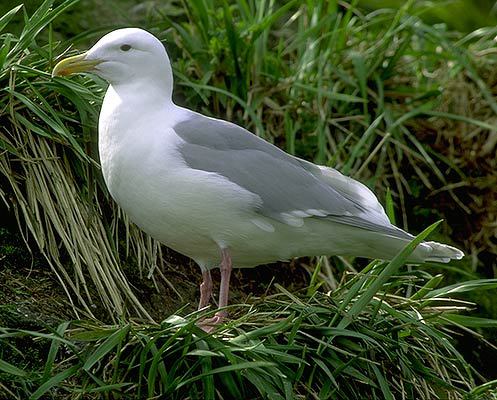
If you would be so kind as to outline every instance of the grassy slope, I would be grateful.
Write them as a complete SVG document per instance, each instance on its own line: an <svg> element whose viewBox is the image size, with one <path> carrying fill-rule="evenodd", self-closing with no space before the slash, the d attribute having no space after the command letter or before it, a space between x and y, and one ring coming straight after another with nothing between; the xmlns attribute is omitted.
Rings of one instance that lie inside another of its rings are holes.
<svg viewBox="0 0 497 400"><path fill-rule="evenodd" d="M463 143L478 128L480 137L490 138L493 101L489 95L492 78L484 74L493 61L492 55L473 57L488 48L492 29L461 45L448 34L425 25L405 10L369 15L320 3L310 8L290 3L284 10L261 2L240 3L229 9L206 2L192 2L190 6L131 13L131 17L164 38L175 61L177 101L203 112L224 116L249 127L293 153L338 167L384 193L383 188L391 186L400 222L418 228L437 218L430 204L413 215L412 207L435 189L468 180L465 168L447 152L448 159L439 159L425 143L430 142L443 153L452 143L453 118L465 110L452 106L451 84L459 79L478 90L480 109L489 109L488 113L464 115L466 124L456 126ZM125 345L132 349L122 358L131 371L123 376L116 372L106 381L116 385L136 380L135 361L153 351L140 340L153 337L160 341L181 337L177 377L215 366L232 368L226 376L217 371L200 379L191 391L216 389L226 394L234 390L230 378L244 383L241 390L267 397L273 389L278 393L318 391L336 397L338 387L344 396L379 396L387 399L390 393L430 398L448 393L457 397L474 384L465 364L446 344L443 320L435 316L443 309L425 299L430 290L423 290L416 301L407 300L415 290L441 282L425 272L406 272L378 288L384 301L364 300L358 318L368 322L345 331L347 355L333 348L314 370L300 364L295 375L286 367L308 347L314 357L322 357L323 346L313 347L307 340L333 343L336 331L315 332L312 327L338 323L340 313L352 299L358 302L373 281L365 274L360 292L349 292L354 280L343 281L331 299L305 294L298 300L284 293L257 305L249 314L239 310L240 319L234 321L226 338L241 332L251 338L244 346L272 344L279 353L264 351L254 354L244 349L224 348L216 338L206 348L222 354L213 355L198 347L192 317L178 332L171 329L183 320L174 320L161 327L143 325L105 330L99 325L60 326L69 339L66 363L54 363L47 348L42 346L45 373L35 361L30 378L2 364L1 371L17 372L19 385L9 387L17 393L36 390L42 382L58 385L50 376L72 376L61 393L70 396L70 383L82 385L88 390L122 390L120 386L107 388L92 375L107 376L116 350ZM83 154L94 155L94 121L101 88L85 79L49 82L46 74L53 62L52 56L65 48L46 41L62 32L85 28L74 10L54 26L56 32L42 31L38 44L24 43L31 53L13 52L2 70L3 83L13 76L10 66L15 65L16 92L27 97L4 96L2 101L13 108L1 116L34 137L26 145L10 131L2 143L3 149L27 151L21 155L33 160L41 147L44 160L51 160L47 143L58 143L55 151L71 162L17 164L18 153L5 158L4 171L16 173L19 191L28 204L38 203L42 211L27 219L38 228L33 231L56 272L70 271L60 279L82 309L80 315L92 313L106 320L107 309L119 308L130 292L124 279L110 291L92 284L112 275L117 265L114 256L94 261L92 246L100 246L102 255L116 251L107 239L118 225L122 233L126 220L109 218L102 227L81 233L79 227L88 225L88 216L99 215L98 203L110 216L112 204L93 177L99 174ZM128 280L148 282L135 272L153 263L154 244L131 229L131 236L121 235L123 250L128 242L134 265L126 269ZM345 260L335 259L314 271L310 294L320 285L336 288L336 278L349 269ZM146 364L148 391L159 393L188 386L183 379L170 386L159 364ZM43 179L52 180L54 164L62 176L69 176L68 191L56 185L55 197L44 199ZM139 296L138 300L157 320L174 306L160 306L160 296ZM403 350L406 357L425 334L434 347L422 345L400 370L395 370ZM386 323L379 345L353 332L369 332ZM58 238L69 227L74 227L64 245L68 260L59 259ZM180 267L167 267L167 278L175 284L185 280ZM77 223L64 205L73 201L86 212ZM154 282L165 298L178 298L159 275ZM58 225L48 218L51 204L57 204L64 218ZM237 363L277 361L277 366L251 364L238 371ZM444 190L453 201L445 211L457 206L460 193ZM178 290L194 300L194 283ZM457 320L459 324L492 326L492 322ZM80 369L92 358L99 361L96 370ZM427 317L429 330L424 332L417 316ZM5 353L9 360L29 368L11 352ZM90 32L75 41L81 45L92 41ZM138 305L128 307L130 314L143 314ZM139 288L153 294L153 283ZM6 330L3 339L21 334ZM12 302L13 296L4 290L3 299ZM247 354L240 359L233 358L232 352ZM240 346L240 340L229 340L230 346ZM282 323L269 329L269 320ZM79 134L79 120L83 120L83 135ZM452 382L457 374L462 374L461 382ZM443 118L427 119L444 111ZM49 112L49 123L39 109ZM101 296L104 306L95 310ZM266 374L281 377L267 381ZM37 173L38 179L22 181ZM68 141L75 132L77 143ZM78 4L80 12L89 1ZM130 14L121 14L123 24ZM451 302L452 315L458 305ZM474 267L491 267L491 262ZM247 275L258 280L257 272ZM483 251L495 255L491 247ZM168 260L178 265L177 257ZM2 276L9 280L8 270Z"/></svg>

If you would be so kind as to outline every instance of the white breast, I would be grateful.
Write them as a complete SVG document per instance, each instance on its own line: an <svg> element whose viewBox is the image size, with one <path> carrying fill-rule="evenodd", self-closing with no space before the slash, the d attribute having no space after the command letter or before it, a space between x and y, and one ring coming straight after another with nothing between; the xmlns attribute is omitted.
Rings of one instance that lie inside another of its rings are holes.
<svg viewBox="0 0 497 400"><path fill-rule="evenodd" d="M232 239L233 235L257 228L244 215L258 201L257 197L217 174L188 168L184 163L177 148L182 142L171 127L181 115L181 108L165 114L163 109L148 109L146 120L131 107L123 103L111 88L106 95L99 122L99 151L103 175L111 195L120 206L141 229L168 246L195 259L200 264L210 264L219 259L219 246ZM164 121L165 116L171 115L171 120Z"/></svg>

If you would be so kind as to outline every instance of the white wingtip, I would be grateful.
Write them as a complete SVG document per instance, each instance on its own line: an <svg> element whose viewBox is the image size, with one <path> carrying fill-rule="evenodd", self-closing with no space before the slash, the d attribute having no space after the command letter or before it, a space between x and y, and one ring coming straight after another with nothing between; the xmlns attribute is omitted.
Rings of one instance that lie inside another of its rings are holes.
<svg viewBox="0 0 497 400"><path fill-rule="evenodd" d="M436 242L431 241L429 242L425 242L422 244L429 246L430 250L425 259L425 261L432 261L436 262L447 263L451 261L452 259L456 260L460 260L464 257L464 253L460 250L454 247Z"/></svg>

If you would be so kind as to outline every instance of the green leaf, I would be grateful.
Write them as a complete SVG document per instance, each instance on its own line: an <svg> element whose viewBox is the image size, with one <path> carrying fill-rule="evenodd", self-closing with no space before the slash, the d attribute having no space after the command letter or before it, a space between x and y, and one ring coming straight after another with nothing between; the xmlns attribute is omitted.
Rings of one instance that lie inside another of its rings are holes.
<svg viewBox="0 0 497 400"><path fill-rule="evenodd" d="M21 377L25 377L28 375L24 370L20 369L13 365L1 359L0 360L0 371L2 371L9 374L14 375Z"/></svg>
<svg viewBox="0 0 497 400"><path fill-rule="evenodd" d="M493 398L493 395L495 395L497 387L497 379L485 383L473 388L470 392L470 396L479 396L483 394L487 394L491 397L488 397L489 400ZM469 397L467 398L469 399L473 399L473 397ZM480 399L483 400L484 398Z"/></svg>
<svg viewBox="0 0 497 400"><path fill-rule="evenodd" d="M411 300L416 300L421 299L425 297L431 292L441 283L444 278L443 274L438 274L430 279L426 284L410 297Z"/></svg>
<svg viewBox="0 0 497 400"><path fill-rule="evenodd" d="M452 294L468 292L473 291L488 290L497 289L497 279L477 279L458 283L434 290L433 290L426 295L425 298L429 298L446 297Z"/></svg>
<svg viewBox="0 0 497 400"><path fill-rule="evenodd" d="M62 371L41 385L29 398L29 400L36 400L40 398L51 389L57 386L62 382L66 380L77 373L82 366L78 364L71 367L67 369Z"/></svg>
<svg viewBox="0 0 497 400"><path fill-rule="evenodd" d="M20 4L12 9L6 13L1 17L0 18L0 32L2 32L15 15L23 6L23 4Z"/></svg>
<svg viewBox="0 0 497 400"><path fill-rule="evenodd" d="M86 360L82 368L86 371L88 371L98 362L123 341L130 329L130 325L126 325L116 330L112 335L111 335L99 346L96 349Z"/></svg>
<svg viewBox="0 0 497 400"><path fill-rule="evenodd" d="M294 86L303 89L312 93L315 93L327 98L334 100L341 101L349 103L363 103L366 101L359 97L351 95L323 89L312 86L295 81L290 83Z"/></svg>
<svg viewBox="0 0 497 400"><path fill-rule="evenodd" d="M59 348L62 343L60 340L52 340L52 341L45 365L44 372L41 381L43 382L47 381L49 377L52 370L55 359ZM70 321L67 321L60 324L57 329L56 332L57 335L63 337L66 330L70 324Z"/></svg>
<svg viewBox="0 0 497 400"><path fill-rule="evenodd" d="M341 170L343 174L348 175L350 172L356 160L366 152L369 146L366 146L367 141L371 139L376 132L376 129L380 123L383 119L383 114L381 114L373 121L358 141L351 150L351 153L345 165Z"/></svg>
<svg viewBox="0 0 497 400"><path fill-rule="evenodd" d="M380 274L375 278L367 289L356 301L340 322L337 327L343 329L347 327L354 319L358 314L362 312L367 305L380 289L394 273L396 273L400 267L404 265L410 255L416 248L422 242L439 226L442 221L442 219L427 228L418 235L409 243L403 249L393 260L388 263ZM364 283L360 281L356 283L361 285Z"/></svg>
<svg viewBox="0 0 497 400"><path fill-rule="evenodd" d="M184 386L192 383L208 375L212 375L221 374L221 373L238 371L246 369L256 369L264 367L271 367L276 365L272 362L262 361L248 361L226 366L213 369L209 371L190 378L183 381L177 386L177 390Z"/></svg>
<svg viewBox="0 0 497 400"><path fill-rule="evenodd" d="M389 400L395 400L395 398L392 393L389 387L388 381L387 380L376 365L372 364L371 363L371 367L373 370L380 386L383 395L382 399Z"/></svg>
<svg viewBox="0 0 497 400"><path fill-rule="evenodd" d="M187 353L186 355L190 356L207 357L223 357L221 356L223 355L213 351L208 350L196 349Z"/></svg>
<svg viewBox="0 0 497 400"><path fill-rule="evenodd" d="M396 225L396 222L394 205L390 188L391 187L387 187L387 191L385 197L385 210L388 217L390 221L393 225Z"/></svg>
<svg viewBox="0 0 497 400"><path fill-rule="evenodd" d="M9 52L11 43L12 35L10 34L6 34L4 40L4 41L0 49L0 71L5 69L7 60L7 56Z"/></svg>
<svg viewBox="0 0 497 400"><path fill-rule="evenodd" d="M444 313L441 319L450 321L452 323L466 327L471 328L497 328L497 319L492 319L473 316L462 315L456 314L452 314Z"/></svg>

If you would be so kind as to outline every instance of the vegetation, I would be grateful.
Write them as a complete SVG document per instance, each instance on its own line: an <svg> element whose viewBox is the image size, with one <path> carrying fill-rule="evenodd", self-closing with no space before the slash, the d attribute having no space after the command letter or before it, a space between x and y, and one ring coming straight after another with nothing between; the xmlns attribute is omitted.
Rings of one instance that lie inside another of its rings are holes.
<svg viewBox="0 0 497 400"><path fill-rule="evenodd" d="M471 32L483 26L493 26L497 24L497 8L494 0L480 0L476 2L465 0L436 0L428 2L418 2L418 4L413 4L413 8L410 12L418 13L424 20L432 24L443 23L447 25L452 29L464 32ZM399 8L404 2L401 0L359 0L358 4L370 10L381 8Z"/></svg>
<svg viewBox="0 0 497 400"><path fill-rule="evenodd" d="M495 228L497 178L495 164L497 104L493 97L496 55L493 49L497 28L482 28L465 36L422 21L423 10L411 0L398 9L366 11L354 2L285 2L200 0L159 4L124 2L132 12L120 14L121 25L140 24L164 40L172 59L176 79L175 100L191 108L240 123L293 154L337 168L371 186L387 206L390 218L414 232L443 217L448 222L433 225L418 236L419 241L440 226L437 240L454 241L467 252L469 261L442 266L404 267L409 248L389 263L374 261L361 269L362 261L335 257L309 260L307 287L290 291L279 285L270 290L249 290L261 295L231 307L232 320L208 336L194 324L202 316L189 305L174 311L173 302L195 302L194 296L181 299L180 280L174 278L178 268L194 269L135 228L111 201L99 174L96 147L96 119L105 84L94 78L51 79L50 72L58 55L73 53L72 44L82 49L112 27L103 19L89 30L81 16L109 13L100 2L88 0L45 1L38 5L17 6L0 17L0 169L0 196L5 204L6 228L18 223L24 243L33 249L36 269L56 278L62 293L42 301L61 306L37 311L37 318L18 319L20 298L29 303L28 297L0 285L0 289L0 398L49 398L283 398L422 398L497 398L495 369L481 362L484 353L495 352L496 305L491 300L497 286ZM8 234L1 231L0 282L5 282L30 260ZM459 345L469 336L485 350L473 355ZM158 308L146 300L157 288L165 304ZM21 289L36 296L35 286L41 279ZM475 301L480 305L480 315L474 315Z"/></svg>

